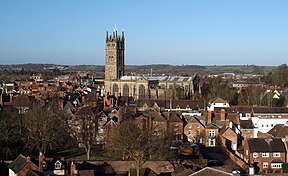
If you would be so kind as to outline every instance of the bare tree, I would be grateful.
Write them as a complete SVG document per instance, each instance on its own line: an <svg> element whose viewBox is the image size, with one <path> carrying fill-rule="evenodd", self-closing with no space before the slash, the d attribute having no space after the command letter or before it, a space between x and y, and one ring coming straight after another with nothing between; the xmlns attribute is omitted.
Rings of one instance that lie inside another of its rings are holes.
<svg viewBox="0 0 288 176"><path fill-rule="evenodd" d="M72 124L69 125L72 132L72 133L77 140L80 146L84 148L86 153L87 159L88 160L90 160L92 147L93 145L96 141L96 118L95 114L91 111L91 107L87 106L80 108L75 114L71 121Z"/></svg>
<svg viewBox="0 0 288 176"><path fill-rule="evenodd" d="M24 118L23 122L27 133L26 146L30 151L30 152L35 149L39 152L46 153L47 149L54 149L62 145L65 141L66 140L65 135L69 133L65 130L65 124L63 120L64 119L59 118L55 115L53 111L45 107L38 105L34 105L36 106L31 107L25 115Z"/></svg>
<svg viewBox="0 0 288 176"><path fill-rule="evenodd" d="M171 140L172 138L169 137L166 132L162 134L155 135L147 131L142 130L137 124L132 121L125 121L118 126L117 126L113 133L109 138L107 149L107 153L115 157L115 159L130 160L135 161L137 165L137 175L139 175L140 170L143 165L147 160L151 160L155 159L159 160L163 159L165 160L169 158L168 156L170 152Z"/></svg>

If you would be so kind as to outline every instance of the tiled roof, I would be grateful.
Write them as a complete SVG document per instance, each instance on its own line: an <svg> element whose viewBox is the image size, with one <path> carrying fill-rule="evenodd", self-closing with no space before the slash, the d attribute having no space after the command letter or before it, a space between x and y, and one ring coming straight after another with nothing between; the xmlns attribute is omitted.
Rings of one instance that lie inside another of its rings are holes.
<svg viewBox="0 0 288 176"><path fill-rule="evenodd" d="M253 112L256 113L263 113L276 114L280 114L282 113L287 114L288 112L288 108L282 107L265 108L261 107L261 108L259 107L253 107Z"/></svg>
<svg viewBox="0 0 288 176"><path fill-rule="evenodd" d="M150 114L152 118L153 121L164 122L166 121L166 119L162 113L160 112L152 111L154 112L150 112Z"/></svg>
<svg viewBox="0 0 288 176"><path fill-rule="evenodd" d="M285 146L281 139L277 139L275 138L271 139L257 138L252 138L248 139L248 145L251 153L252 152L285 152Z"/></svg>
<svg viewBox="0 0 288 176"><path fill-rule="evenodd" d="M278 124L276 125L269 131L267 132L270 134L274 137L285 138L286 135L287 137L288 133L288 126L282 124Z"/></svg>
<svg viewBox="0 0 288 176"><path fill-rule="evenodd" d="M283 161L278 158L274 158L271 162L272 163L285 163Z"/></svg>
<svg viewBox="0 0 288 176"><path fill-rule="evenodd" d="M212 98L211 103L229 103L227 101L219 97L213 99Z"/></svg>
<svg viewBox="0 0 288 176"><path fill-rule="evenodd" d="M27 158L21 154L11 163L10 164L8 167L9 168L15 173L17 173L23 168L27 161Z"/></svg>
<svg viewBox="0 0 288 176"><path fill-rule="evenodd" d="M172 108L175 109L179 106L182 109L186 109L188 107L192 109L204 108L204 101L190 100L172 100Z"/></svg>
<svg viewBox="0 0 288 176"><path fill-rule="evenodd" d="M182 122L182 121L179 114L175 113L170 113L169 123L170 122Z"/></svg>
<svg viewBox="0 0 288 176"><path fill-rule="evenodd" d="M253 124L252 120L240 120L240 127L243 129L254 129L255 128Z"/></svg>

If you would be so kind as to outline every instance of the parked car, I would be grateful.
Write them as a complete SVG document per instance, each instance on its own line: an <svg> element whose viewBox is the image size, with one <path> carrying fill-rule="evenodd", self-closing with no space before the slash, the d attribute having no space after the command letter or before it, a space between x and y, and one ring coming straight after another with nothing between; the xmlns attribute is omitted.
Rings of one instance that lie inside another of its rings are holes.
<svg viewBox="0 0 288 176"><path fill-rule="evenodd" d="M208 166L221 166L225 164L221 161L217 160L208 160Z"/></svg>

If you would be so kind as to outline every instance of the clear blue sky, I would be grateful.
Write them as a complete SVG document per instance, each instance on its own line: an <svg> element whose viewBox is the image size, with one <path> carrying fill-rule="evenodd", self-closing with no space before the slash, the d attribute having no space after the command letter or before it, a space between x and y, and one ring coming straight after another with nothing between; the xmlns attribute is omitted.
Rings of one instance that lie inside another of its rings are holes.
<svg viewBox="0 0 288 176"><path fill-rule="evenodd" d="M226 65L230 64L237 65L251 64L260 65L278 65L287 63L288 57L288 0L188 0L184 1L168 0L123 1L113 0L0 0L0 64L39 63L68 64L82 64L105 65L105 39L106 29L112 34L115 23L119 32L124 28L126 40L126 65L158 64L189 65Z"/></svg>

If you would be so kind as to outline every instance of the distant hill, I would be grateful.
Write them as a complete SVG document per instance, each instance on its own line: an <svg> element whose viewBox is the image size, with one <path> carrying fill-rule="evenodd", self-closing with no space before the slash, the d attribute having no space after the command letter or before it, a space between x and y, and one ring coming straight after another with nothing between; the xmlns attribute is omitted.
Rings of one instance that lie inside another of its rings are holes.
<svg viewBox="0 0 288 176"><path fill-rule="evenodd" d="M132 74L151 74L151 70L154 76L155 75L192 75L196 73L207 74L235 73L240 74L265 74L273 71L277 67L273 66L267 66L245 65L222 65L224 66L218 65L210 66L188 65L180 65L158 64L154 64L150 65L125 65L125 74L131 75ZM29 64L2 65L0 65L1 70L21 69L22 68L26 70L31 70L36 72L41 71L46 68L51 68L59 66L65 68L66 71L81 71L102 72L106 71L104 65L68 65L46 64L33 64L29 63Z"/></svg>

